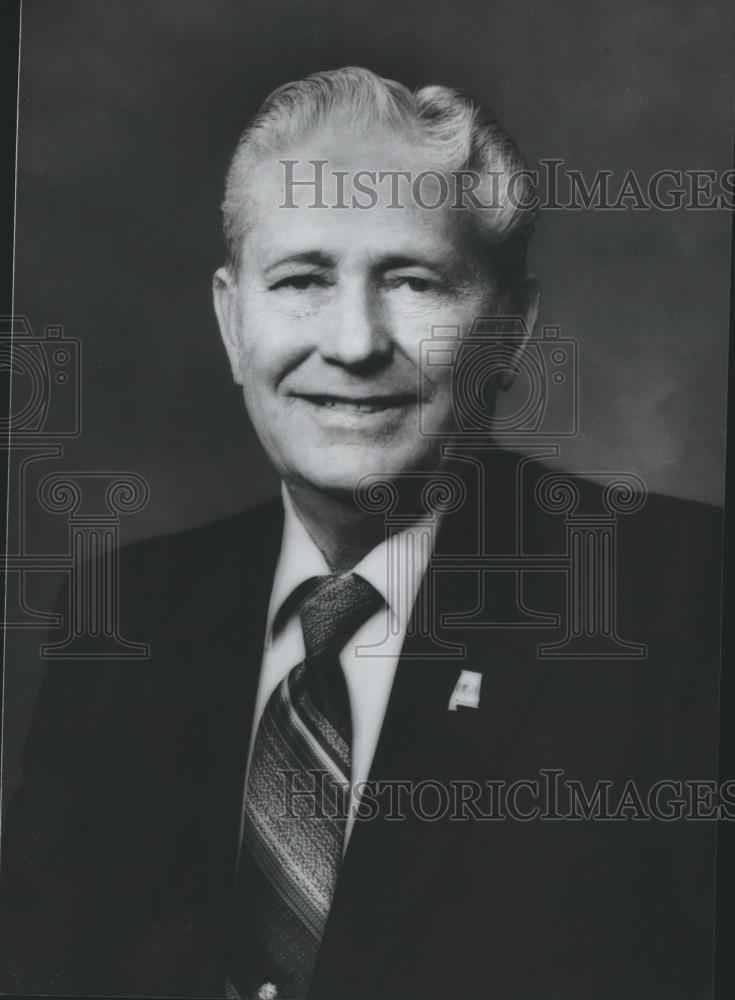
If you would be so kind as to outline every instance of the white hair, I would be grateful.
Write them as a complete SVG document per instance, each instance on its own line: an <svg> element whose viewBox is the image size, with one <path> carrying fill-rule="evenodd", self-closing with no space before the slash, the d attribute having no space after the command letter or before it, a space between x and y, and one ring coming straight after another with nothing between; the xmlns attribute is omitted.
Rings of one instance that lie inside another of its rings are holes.
<svg viewBox="0 0 735 1000"><path fill-rule="evenodd" d="M269 95L242 133L228 169L222 211L229 266L237 272L245 229L243 195L254 163L316 131L324 122L338 115L369 125L383 125L400 129L430 147L440 168L459 172L468 171L493 178L493 212L485 213L475 206L482 244L491 249L497 278L507 286L523 279L526 269L526 248L534 228L536 212L528 207L533 197L526 162L515 144L489 109L472 101L460 91L437 85L425 86L413 92L405 86L358 66L320 72L279 87ZM514 176L514 198L509 197L509 179Z"/></svg>

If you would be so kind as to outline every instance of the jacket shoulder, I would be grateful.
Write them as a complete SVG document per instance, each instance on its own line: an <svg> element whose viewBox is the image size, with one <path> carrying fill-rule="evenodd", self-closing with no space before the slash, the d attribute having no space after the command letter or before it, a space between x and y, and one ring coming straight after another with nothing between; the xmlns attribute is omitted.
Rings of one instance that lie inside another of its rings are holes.
<svg viewBox="0 0 735 1000"><path fill-rule="evenodd" d="M272 552L277 554L283 519L282 503L279 497L267 501L254 508L234 514L222 519L175 533L151 537L122 547L118 552L121 611L123 618L145 620L153 615L159 617L175 604L196 578L211 566L228 559L238 558L254 566Z"/></svg>
<svg viewBox="0 0 735 1000"><path fill-rule="evenodd" d="M185 561L190 566L192 560L205 560L213 554L230 545L245 544L267 532L279 529L282 519L282 503L280 498L272 498L253 508L238 512L218 520L173 533L154 536L123 546L119 551L120 559L127 565L165 560Z"/></svg>

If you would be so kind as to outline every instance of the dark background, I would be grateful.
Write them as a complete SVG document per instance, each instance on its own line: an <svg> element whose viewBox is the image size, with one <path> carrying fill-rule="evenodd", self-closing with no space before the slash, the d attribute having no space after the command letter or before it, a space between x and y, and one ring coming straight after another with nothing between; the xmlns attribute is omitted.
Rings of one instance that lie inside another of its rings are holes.
<svg viewBox="0 0 735 1000"><path fill-rule="evenodd" d="M730 3L579 0L542 6L529 0L511 3L320 0L307 4L268 0L24 0L22 29L14 312L25 314L38 335L50 323L82 342L83 434L65 444L62 458L35 462L27 496L19 495L20 468L11 466L11 545L41 556L67 552L67 522L39 510L34 489L41 475L58 470L137 472L150 484L151 500L144 510L121 521L122 542L203 523L249 505L275 491L277 485L246 420L239 391L232 383L210 305L210 275L223 258L218 209L228 157L246 121L273 86L317 69L360 63L413 86L436 82L460 87L492 107L530 159L558 157L590 179L598 169L612 170L619 182L630 168L644 180L662 168L728 170L732 165L733 18ZM726 212L680 210L675 212L543 212L531 262L545 289L541 320L580 342L582 432L562 445L562 462L579 471L635 471L651 489L719 504L722 498L731 219ZM4 791L17 782L20 746L41 668L38 629L10 629L7 650ZM59 578L42 572L29 581L26 597L31 606L46 606Z"/></svg>

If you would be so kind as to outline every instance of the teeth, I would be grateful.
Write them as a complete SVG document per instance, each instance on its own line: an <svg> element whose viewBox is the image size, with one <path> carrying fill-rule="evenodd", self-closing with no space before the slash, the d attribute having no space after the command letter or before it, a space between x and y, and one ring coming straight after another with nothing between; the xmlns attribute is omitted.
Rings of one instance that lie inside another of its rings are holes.
<svg viewBox="0 0 735 1000"><path fill-rule="evenodd" d="M380 407L372 404L362 403L356 403L340 400L341 401L325 399L323 405L329 408L340 408L350 410L354 412L359 412L370 413L379 411Z"/></svg>

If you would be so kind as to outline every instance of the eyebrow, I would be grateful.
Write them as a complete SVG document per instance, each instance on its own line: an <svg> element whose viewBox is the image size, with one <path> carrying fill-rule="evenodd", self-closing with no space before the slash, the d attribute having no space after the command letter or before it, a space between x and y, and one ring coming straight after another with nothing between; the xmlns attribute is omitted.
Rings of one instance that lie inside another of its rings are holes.
<svg viewBox="0 0 735 1000"><path fill-rule="evenodd" d="M268 274L280 267L290 264L308 264L313 266L326 267L330 267L334 266L334 261L332 257L321 251L314 250L302 252L292 253L279 258L264 268L264 273Z"/></svg>
<svg viewBox="0 0 735 1000"><path fill-rule="evenodd" d="M380 258L379 265L382 270L392 270L418 266L438 270L445 268L445 261L419 255L407 254L395 254Z"/></svg>
<svg viewBox="0 0 735 1000"><path fill-rule="evenodd" d="M268 274L283 266L291 264L302 264L326 268L335 267L335 260L331 255L319 250L312 250L300 252L290 253L278 258L264 268L264 274ZM374 266L383 271L419 266L439 270L445 270L446 263L417 254L393 254L379 258L374 262Z"/></svg>

